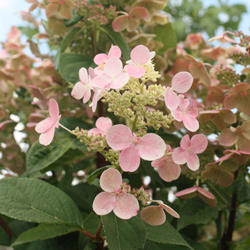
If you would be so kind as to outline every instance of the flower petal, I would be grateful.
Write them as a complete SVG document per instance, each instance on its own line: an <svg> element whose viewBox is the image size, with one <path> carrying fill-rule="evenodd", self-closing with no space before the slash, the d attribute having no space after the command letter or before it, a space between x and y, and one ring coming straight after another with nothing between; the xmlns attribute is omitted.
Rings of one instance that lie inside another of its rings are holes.
<svg viewBox="0 0 250 250"><path fill-rule="evenodd" d="M191 87L193 82L193 78L191 74L188 72L183 71L185 72L180 72L175 75L172 80L172 83L171 83L174 90L179 93L186 93Z"/></svg>
<svg viewBox="0 0 250 250"><path fill-rule="evenodd" d="M83 67L79 70L79 77L80 81L84 84L88 84L89 80L88 74L87 70Z"/></svg>
<svg viewBox="0 0 250 250"><path fill-rule="evenodd" d="M142 45L139 45L135 47L131 52L131 58L133 62L137 64L142 64L140 65L147 63L150 59L150 52L148 48L146 46Z"/></svg>
<svg viewBox="0 0 250 250"><path fill-rule="evenodd" d="M86 86L84 95L83 99L83 103L85 103L89 101L91 97L91 90L88 86L87 88Z"/></svg>
<svg viewBox="0 0 250 250"><path fill-rule="evenodd" d="M113 58L109 59L106 63L104 67L104 73L109 76L113 78L117 76L122 72L123 66L121 60L117 58Z"/></svg>
<svg viewBox="0 0 250 250"><path fill-rule="evenodd" d="M143 208L140 214L140 218L144 221L150 225L155 226L161 225L165 222L166 218L166 216L163 209L159 206L149 206L144 208Z"/></svg>
<svg viewBox="0 0 250 250"><path fill-rule="evenodd" d="M129 75L126 73L123 72L119 74L113 81L109 86L110 88L114 89L118 89L123 87L129 80Z"/></svg>
<svg viewBox="0 0 250 250"><path fill-rule="evenodd" d="M106 75L102 73L103 74L98 75L93 79L91 83L93 87L96 87L103 88L103 89L107 87L110 82L111 84L112 79L111 77Z"/></svg>
<svg viewBox="0 0 250 250"><path fill-rule="evenodd" d="M106 54L102 53L99 53L101 54L97 54L94 58L94 61L96 65L100 65L104 63L108 60L108 56Z"/></svg>
<svg viewBox="0 0 250 250"><path fill-rule="evenodd" d="M164 155L165 153L166 148L166 144L165 143L161 137L155 134L146 134L144 137L139 140L138 147L138 152L140 156L142 159L150 161L158 159Z"/></svg>
<svg viewBox="0 0 250 250"><path fill-rule="evenodd" d="M134 137L131 131L128 127L124 125L119 124L113 126L106 131L106 139L108 144L112 149L117 150L123 150L127 148L133 143L134 139Z"/></svg>
<svg viewBox="0 0 250 250"><path fill-rule="evenodd" d="M165 103L168 109L171 110L171 111L176 110L179 105L180 100L179 99L176 93L169 87L166 88L165 97Z"/></svg>
<svg viewBox="0 0 250 250"><path fill-rule="evenodd" d="M49 112L50 116L54 121L58 119L59 115L59 108L57 103L54 99L50 99L49 102Z"/></svg>
<svg viewBox="0 0 250 250"><path fill-rule="evenodd" d="M71 96L78 100L82 98L83 98L85 92L86 86L87 85L83 85L81 82L77 82L74 86L71 93Z"/></svg>
<svg viewBox="0 0 250 250"><path fill-rule="evenodd" d="M158 171L159 175L164 181L169 182L173 181L174 180L178 179L181 173L181 169L179 165L174 163L170 157L166 162L165 160L165 164L159 167L158 166Z"/></svg>
<svg viewBox="0 0 250 250"><path fill-rule="evenodd" d="M139 78L143 76L145 74L146 70L144 67L139 66L131 64L130 65L126 65L124 68L125 70L129 75L130 76L135 78Z"/></svg>
<svg viewBox="0 0 250 250"><path fill-rule="evenodd" d="M43 133L45 132L53 126L54 122L52 118L50 117L49 117L45 119L40 122L36 125L35 130L38 133Z"/></svg>
<svg viewBox="0 0 250 250"><path fill-rule="evenodd" d="M102 192L95 197L95 198L92 206L95 213L102 216L103 215L109 214L114 208L116 200L116 196L114 193Z"/></svg>
<svg viewBox="0 0 250 250"><path fill-rule="evenodd" d="M120 189L120 187L122 183L122 177L121 173L117 170L113 168L108 168L110 169L105 170L102 174L100 178L100 185L103 190L107 192L114 192Z"/></svg>
<svg viewBox="0 0 250 250"><path fill-rule="evenodd" d="M49 145L52 141L54 136L55 128L56 125L53 126L48 130L44 133L41 134L39 138L39 143L45 146Z"/></svg>
<svg viewBox="0 0 250 250"><path fill-rule="evenodd" d="M178 192L174 195L177 197L179 197L183 199L189 199L194 197L197 196L197 186L193 186L195 187L188 188L179 192Z"/></svg>
<svg viewBox="0 0 250 250"><path fill-rule="evenodd" d="M122 15L118 17L113 20L112 25L114 31L116 32L120 32L124 30L125 29L126 29L128 22L128 20L129 16L127 15Z"/></svg>
<svg viewBox="0 0 250 250"><path fill-rule="evenodd" d="M123 171L128 172L132 172L136 171L139 167L140 163L140 157L139 155L137 146L132 145L125 149L120 153L119 160L120 167L121 167Z"/></svg>
<svg viewBox="0 0 250 250"><path fill-rule="evenodd" d="M190 139L189 135L188 134L184 136L181 140L180 144L181 148L185 149L189 149L191 140Z"/></svg>
<svg viewBox="0 0 250 250"><path fill-rule="evenodd" d="M99 134L100 135L104 135L105 133L101 130L97 128L92 128L94 129L90 129L88 132L88 136L90 136L92 133L94 136Z"/></svg>
<svg viewBox="0 0 250 250"><path fill-rule="evenodd" d="M184 115L183 119L183 123L184 125L189 131L194 132L198 130L199 128L199 123L197 119L195 117L187 115Z"/></svg>
<svg viewBox="0 0 250 250"><path fill-rule="evenodd" d="M121 51L119 47L115 45L116 46L111 45L111 47L109 51L108 56L109 60L111 58L120 58L121 56Z"/></svg>
<svg viewBox="0 0 250 250"><path fill-rule="evenodd" d="M234 145L237 141L239 137L240 136L236 133L232 132L230 128L227 128L222 130L220 135L218 139L221 145L226 146L230 146Z"/></svg>
<svg viewBox="0 0 250 250"><path fill-rule="evenodd" d="M96 121L96 127L101 130L105 132L111 127L112 127L112 120L109 118L103 117L99 117Z"/></svg>
<svg viewBox="0 0 250 250"><path fill-rule="evenodd" d="M161 207L168 213L172 216L176 218L180 218L179 214L174 210L170 207L165 204L160 204L160 208Z"/></svg>
<svg viewBox="0 0 250 250"><path fill-rule="evenodd" d="M188 154L187 151L180 147L179 147L175 149L174 150L172 154L172 157L173 161L177 164L185 164L187 161Z"/></svg>
<svg viewBox="0 0 250 250"><path fill-rule="evenodd" d="M199 159L197 155L191 152L187 153L187 165L189 168L190 169L193 171L195 171L199 169L200 165Z"/></svg>
<svg viewBox="0 0 250 250"><path fill-rule="evenodd" d="M129 219L134 216L136 216L139 210L139 204L137 200L133 195L126 193L120 193L117 198L116 201L115 206L113 210L116 216L122 219Z"/></svg>
<svg viewBox="0 0 250 250"><path fill-rule="evenodd" d="M190 145L190 149L193 153L198 154L199 154L205 151L208 145L208 141L206 136L201 134L198 134L194 135L191 139Z"/></svg>

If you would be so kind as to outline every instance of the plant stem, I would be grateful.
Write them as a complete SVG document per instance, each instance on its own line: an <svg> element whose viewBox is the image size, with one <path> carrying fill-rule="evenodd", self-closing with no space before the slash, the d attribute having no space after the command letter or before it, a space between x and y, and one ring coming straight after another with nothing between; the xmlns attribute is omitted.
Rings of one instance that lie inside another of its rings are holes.
<svg viewBox="0 0 250 250"><path fill-rule="evenodd" d="M67 128L61 124L59 122L59 126L68 132L74 135L75 135L75 133Z"/></svg>
<svg viewBox="0 0 250 250"><path fill-rule="evenodd" d="M76 228L76 230L82 233L88 237L91 241L94 241L95 240L95 236L89 233L86 229L82 228Z"/></svg>
<svg viewBox="0 0 250 250"><path fill-rule="evenodd" d="M13 233L12 232L4 221L0 215L0 224L9 236L11 239L13 237Z"/></svg>

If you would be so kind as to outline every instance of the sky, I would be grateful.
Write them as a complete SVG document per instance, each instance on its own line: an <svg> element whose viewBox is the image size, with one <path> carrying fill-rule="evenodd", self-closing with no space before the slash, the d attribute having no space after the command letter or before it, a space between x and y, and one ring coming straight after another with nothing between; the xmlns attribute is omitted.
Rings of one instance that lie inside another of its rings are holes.
<svg viewBox="0 0 250 250"><path fill-rule="evenodd" d="M27 11L29 8L30 4L28 3L24 0L0 0L0 41L4 41L6 37L6 35L9 31L12 25L15 25L20 26L24 24L18 12L18 11L23 10ZM229 0L227 1L231 4L242 3L246 5L248 9L248 14L243 14L243 19L240 26L240 30L241 30L246 33L249 33L249 26L250 4L250 0ZM207 6L214 4L215 4L219 1L217 0L203 0L204 5ZM179 0L169 0L172 1L181 1Z"/></svg>

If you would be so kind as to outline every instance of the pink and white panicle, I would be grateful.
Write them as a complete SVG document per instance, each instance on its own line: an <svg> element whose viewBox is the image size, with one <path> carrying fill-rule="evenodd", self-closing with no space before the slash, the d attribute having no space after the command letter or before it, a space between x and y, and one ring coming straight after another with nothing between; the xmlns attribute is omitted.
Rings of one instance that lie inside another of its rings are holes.
<svg viewBox="0 0 250 250"><path fill-rule="evenodd" d="M131 56L131 60L127 61L128 66L127 64L124 68L125 70L131 77L138 78L142 77L146 72L146 69L142 66L145 64L151 59L155 56L155 52L150 52L148 48L143 45L138 45L132 50L130 56Z"/></svg>
<svg viewBox="0 0 250 250"><path fill-rule="evenodd" d="M137 199L131 194L121 191L122 177L119 171L110 167L109 169L103 172L100 178L100 185L104 192L99 193L95 198L93 204L93 209L96 214L100 215L104 215L109 214L112 210L116 216L122 219L129 219L134 216L136 216L139 210L139 204Z"/></svg>
<svg viewBox="0 0 250 250"><path fill-rule="evenodd" d="M100 134L101 135L106 135L106 131L111 127L112 127L112 120L109 118L101 117L96 120L96 128L94 128L88 131L88 135L90 136L91 134L96 135Z"/></svg>
<svg viewBox="0 0 250 250"><path fill-rule="evenodd" d="M183 164L187 163L188 168L194 171L198 170L200 165L198 156L196 155L205 151L208 145L208 141L205 135L200 134L196 134L198 135L195 135L190 139L189 135L185 135L182 139L180 143L180 147L179 147L175 149L174 150L172 154L173 161L177 164Z"/></svg>
<svg viewBox="0 0 250 250"><path fill-rule="evenodd" d="M119 164L123 171L128 172L133 172L137 170L140 164L140 158L148 161L152 161L157 159L163 156L165 152L166 148L166 144L161 137L155 134L147 134L143 137L137 137L127 126L123 125L116 125L109 128L106 132L106 139L108 144L112 149L117 150L121 150L119 158Z"/></svg>
<svg viewBox="0 0 250 250"><path fill-rule="evenodd" d="M153 200L150 202L155 202L159 204L158 206L150 206L143 208L140 214L140 218L147 223L153 226L162 225L166 220L166 216L164 210L172 216L176 218L180 218L179 214L170 207L163 203L162 201L158 200Z"/></svg>
<svg viewBox="0 0 250 250"><path fill-rule="evenodd" d="M37 124L35 128L36 132L41 133L39 140L40 144L44 145L45 146L49 145L52 141L54 136L55 128L58 128L59 126L59 121L61 117L61 115L59 115L59 108L57 103L54 99L50 99L49 102L49 111L50 117L49 117L42 121Z"/></svg>

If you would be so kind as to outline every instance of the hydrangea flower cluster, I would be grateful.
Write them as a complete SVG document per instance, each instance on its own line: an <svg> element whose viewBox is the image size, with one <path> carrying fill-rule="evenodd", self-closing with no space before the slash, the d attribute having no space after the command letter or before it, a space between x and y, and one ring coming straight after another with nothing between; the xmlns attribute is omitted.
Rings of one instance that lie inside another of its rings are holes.
<svg viewBox="0 0 250 250"><path fill-rule="evenodd" d="M205 135L199 134L193 135L191 139L188 134L181 139L180 147L172 149L158 134L146 132L150 126L157 130L162 127L168 128L172 121L182 122L187 130L194 132L198 130L199 124L197 120L198 110L191 101L183 95L191 88L193 81L192 75L188 72L180 72L173 77L170 87L154 84L161 75L155 70L152 60L156 54L143 45L138 45L131 52L131 58L124 67L121 58L121 49L117 46L112 46L108 54L99 54L95 56L94 61L98 67L86 69L82 67L79 71L79 77L80 81L76 83L71 92L72 97L78 100L83 99L83 103L90 103L93 113L97 110L98 102L102 100L108 104L108 111L124 119L126 125L122 124L112 125L112 120L108 117L99 117L96 121L96 128L85 130L77 128L70 132L78 137L82 143L86 144L89 150L101 153L113 166L102 173L100 179L100 186L103 191L97 195L93 203L93 210L99 215L105 215L113 211L120 219L129 219L137 214L140 209L140 202L143 207L140 218L151 225L159 225L165 222L166 216L164 210L174 217L179 218L179 214L161 201L151 199L147 192L143 188L136 191L127 184L122 182L122 176L120 172L136 172L140 166L141 160L152 161L151 165L158 171L160 177L167 182L178 179L181 173L181 165L186 164L190 170L195 171L200 167L198 155L206 150L208 141ZM40 137L40 143L47 146L53 139L54 131L59 125L59 109L55 100L50 100L49 105L50 117L39 123L36 128L37 132L42 133ZM161 102L164 98L167 112L163 110L157 110L156 105ZM157 206L146 206L152 202L157 202Z"/></svg>

